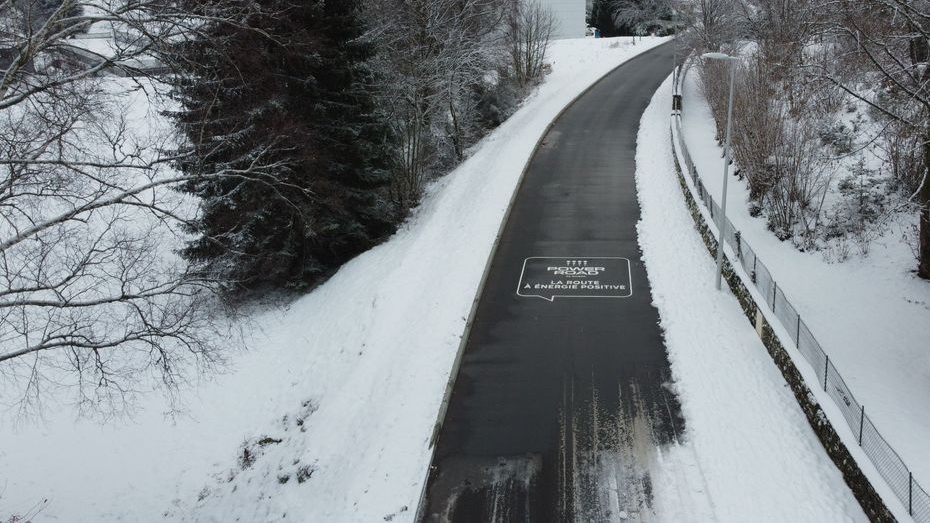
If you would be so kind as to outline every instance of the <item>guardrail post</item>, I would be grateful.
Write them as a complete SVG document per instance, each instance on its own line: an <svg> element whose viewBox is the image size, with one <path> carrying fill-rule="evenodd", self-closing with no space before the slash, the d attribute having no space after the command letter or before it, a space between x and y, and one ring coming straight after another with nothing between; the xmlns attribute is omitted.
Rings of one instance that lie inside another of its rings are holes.
<svg viewBox="0 0 930 523"><path fill-rule="evenodd" d="M800 351L800 329L801 319L799 314L797 315L797 319L796 336L795 341L798 348Z"/></svg>
<svg viewBox="0 0 930 523"><path fill-rule="evenodd" d="M862 441L864 425L864 405L861 406L860 419L860 427L858 439L858 443L861 448L862 444Z"/></svg>
<svg viewBox="0 0 930 523"><path fill-rule="evenodd" d="M913 477L913 473L909 471L909 504L908 502L909 515L913 516L913 484L914 482Z"/></svg>
<svg viewBox="0 0 930 523"><path fill-rule="evenodd" d="M772 309L774 312L775 308L776 299L777 291L777 284L778 283L773 280L773 292ZM770 275L771 277L771 272Z"/></svg>

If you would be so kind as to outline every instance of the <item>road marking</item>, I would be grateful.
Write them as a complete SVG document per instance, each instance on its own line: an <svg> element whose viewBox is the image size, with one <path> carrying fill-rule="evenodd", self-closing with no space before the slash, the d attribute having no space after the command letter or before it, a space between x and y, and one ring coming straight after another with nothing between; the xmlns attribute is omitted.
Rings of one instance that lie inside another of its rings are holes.
<svg viewBox="0 0 930 523"><path fill-rule="evenodd" d="M524 260L516 292L519 297L538 297L554 303L555 297L576 298L624 298L632 296L631 265L629 259L617 257L529 257Z"/></svg>

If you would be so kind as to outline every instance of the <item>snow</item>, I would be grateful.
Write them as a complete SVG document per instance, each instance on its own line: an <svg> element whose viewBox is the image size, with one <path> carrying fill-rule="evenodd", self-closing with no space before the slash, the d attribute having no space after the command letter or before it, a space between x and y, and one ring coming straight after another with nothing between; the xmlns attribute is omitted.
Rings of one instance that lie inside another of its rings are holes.
<svg viewBox="0 0 930 523"><path fill-rule="evenodd" d="M872 242L867 255L853 255L844 263L830 263L831 253L797 251L790 243L780 241L766 229L764 219L749 217L747 182L730 177L728 192L728 217L768 267L779 286L798 311L875 425L912 471L915 479L923 485L930 484L930 402L930 326L930 282L917 279L911 270L917 266L909 242L913 243L913 233L908 232L917 218L906 216L901 223L890 223L885 234ZM683 116L684 137L705 186L714 194L721 193L722 150L715 142L710 110L701 92L696 70L685 78L683 93Z"/></svg>
<svg viewBox="0 0 930 523"><path fill-rule="evenodd" d="M232 353L230 370L180 392L187 410L167 417L168 403L154 395L143 398L134 417L101 425L89 420L75 420L69 408L49 408L42 420L17 421L0 412L0 521L39 506L41 520L134 522L155 520L240 521L412 521L430 458L428 442L466 320L502 218L524 166L550 121L577 95L621 62L666 40L643 37L633 46L628 39L586 39L557 41L551 49L552 72L519 111L475 148L471 157L454 172L434 184L410 221L388 242L352 260L323 286L282 310L267 310L243 320L249 351Z"/></svg>
<svg viewBox="0 0 930 523"><path fill-rule="evenodd" d="M638 138L636 177L643 217L637 226L642 252L670 358L675 385L688 427L679 454L691 453L705 481L717 521L867 521L864 514L808 424L793 395L731 292L714 290L715 264L695 229L676 177L669 135L669 102L671 98L671 79L661 86L643 117ZM681 519L703 521L711 518L691 516Z"/></svg>

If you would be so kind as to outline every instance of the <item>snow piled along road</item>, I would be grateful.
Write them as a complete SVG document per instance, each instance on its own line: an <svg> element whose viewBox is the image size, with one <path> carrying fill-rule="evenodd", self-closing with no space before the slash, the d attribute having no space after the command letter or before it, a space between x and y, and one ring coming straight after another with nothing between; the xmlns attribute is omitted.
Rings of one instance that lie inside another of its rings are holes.
<svg viewBox="0 0 930 523"><path fill-rule="evenodd" d="M644 259L663 328L676 388L688 428L679 453L691 452L703 475L716 519L728 522L819 522L868 521L863 512L821 446L791 392L729 290L716 291L713 285L715 266L694 227L675 174L669 131L671 79L662 84L642 119L638 139L636 176L642 214L638 229Z"/></svg>
<svg viewBox="0 0 930 523"><path fill-rule="evenodd" d="M585 39L554 42L550 56L553 71L513 117L477 145L469 159L454 172L434 184L413 217L393 239L348 263L328 282L284 311L272 311L253 316L245 327L251 331L248 352L234 356L232 371L187 392L188 412L170 423L162 416L167 404L151 396L132 420L101 426L89 421L75 421L69 408L50 409L42 423L15 426L6 418L0 424L0 520L42 505L39 518L72 522L184 520L207 521L412 521L430 458L428 442L464 325L501 221L524 166L551 120L578 94L620 63L666 40L645 38L632 45L628 39Z"/></svg>

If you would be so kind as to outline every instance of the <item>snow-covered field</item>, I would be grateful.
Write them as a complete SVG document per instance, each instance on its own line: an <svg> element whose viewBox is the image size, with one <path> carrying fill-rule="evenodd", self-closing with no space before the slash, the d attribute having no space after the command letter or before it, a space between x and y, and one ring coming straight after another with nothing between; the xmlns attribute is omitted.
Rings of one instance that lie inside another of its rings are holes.
<svg viewBox="0 0 930 523"><path fill-rule="evenodd" d="M514 116L476 146L471 157L454 172L433 185L414 217L388 242L351 261L327 283L287 308L255 314L243 327L249 330L248 352L233 354L231 370L184 392L187 412L171 419L164 415L168 405L153 395L143 401L134 418L105 425L75 419L72 410L52 407L41 421L19 422L0 416L0 522L13 514L40 510L35 520L72 522L188 520L207 521L409 521L413 518L429 459L428 441L465 322L498 228L522 169L547 125L568 102L619 63L664 41L645 37L634 46L626 39L591 39L556 41L551 51L552 73Z"/></svg>
<svg viewBox="0 0 930 523"><path fill-rule="evenodd" d="M679 452L692 454L709 493L713 514L681 507L682 517L674 521L805 522L867 521L866 517L809 426L794 397L731 292L714 290L715 266L696 231L678 184L669 137L669 110L671 79L662 85L642 119L637 148L637 187L643 214L638 229L643 254L670 357L673 376L687 424L687 435Z"/></svg>
<svg viewBox="0 0 930 523"><path fill-rule="evenodd" d="M831 264L822 252L800 252L789 243L779 241L766 227L764 219L751 217L747 209L748 191L746 182L730 177L728 193L728 216L768 267L779 286L798 311L875 425L913 471L915 479L925 485L930 484L930 403L930 291L930 282L918 279L911 271L916 265L914 255L904 235L911 223L892 224L884 236L874 239L866 256L853 254L846 262ZM701 92L697 73L693 70L684 83L682 115L685 141L706 187L716 195L721 192L722 152L714 140L714 130L709 108Z"/></svg>

